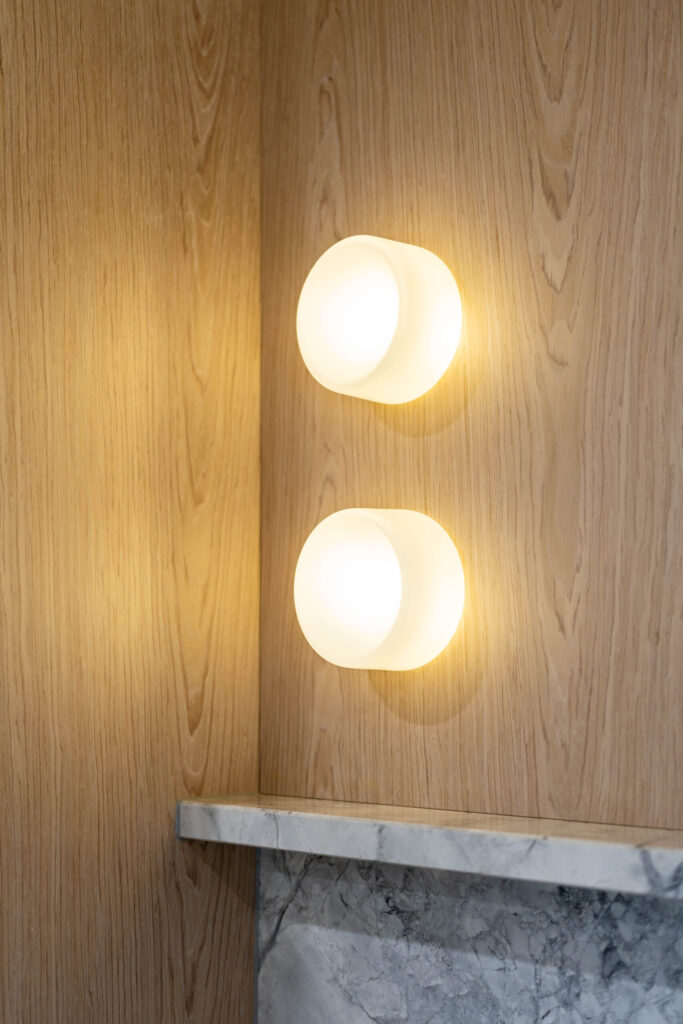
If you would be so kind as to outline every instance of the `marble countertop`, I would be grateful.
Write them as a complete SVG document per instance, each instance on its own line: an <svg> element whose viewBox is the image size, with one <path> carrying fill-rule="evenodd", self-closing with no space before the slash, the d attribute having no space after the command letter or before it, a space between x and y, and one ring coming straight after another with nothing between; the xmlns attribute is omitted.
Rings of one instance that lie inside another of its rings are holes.
<svg viewBox="0 0 683 1024"><path fill-rule="evenodd" d="M178 838L226 843L477 874L530 881L683 899L683 832L675 831L355 803L260 795L180 801L177 806L176 827Z"/></svg>

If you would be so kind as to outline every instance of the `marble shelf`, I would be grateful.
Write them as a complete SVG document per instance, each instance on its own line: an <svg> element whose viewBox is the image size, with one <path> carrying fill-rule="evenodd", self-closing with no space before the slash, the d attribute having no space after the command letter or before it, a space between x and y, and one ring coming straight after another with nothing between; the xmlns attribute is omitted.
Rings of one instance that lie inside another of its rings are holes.
<svg viewBox="0 0 683 1024"><path fill-rule="evenodd" d="M179 839L217 842L468 873L578 887L683 899L683 832L677 831L364 804L258 794L254 795L180 801L176 810L176 832Z"/></svg>

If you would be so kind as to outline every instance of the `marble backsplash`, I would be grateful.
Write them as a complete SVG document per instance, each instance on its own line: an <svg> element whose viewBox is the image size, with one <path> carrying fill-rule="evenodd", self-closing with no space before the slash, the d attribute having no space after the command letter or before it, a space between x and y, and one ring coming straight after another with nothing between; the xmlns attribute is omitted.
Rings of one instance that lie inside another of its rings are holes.
<svg viewBox="0 0 683 1024"><path fill-rule="evenodd" d="M453 873L263 850L260 854L259 904L258 1024L584 1024L683 1024L683 904L662 899L499 880Z"/></svg>

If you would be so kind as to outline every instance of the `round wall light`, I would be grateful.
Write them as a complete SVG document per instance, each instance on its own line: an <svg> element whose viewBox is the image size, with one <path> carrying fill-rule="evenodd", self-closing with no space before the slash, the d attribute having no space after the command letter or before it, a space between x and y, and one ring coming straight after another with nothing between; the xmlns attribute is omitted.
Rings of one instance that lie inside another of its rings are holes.
<svg viewBox="0 0 683 1024"><path fill-rule="evenodd" d="M328 249L315 263L303 285L297 311L297 337L303 359L312 376L330 391L394 405L416 399L436 384L451 362L459 341L462 324L462 307L456 280L441 259L424 248L369 235L358 235L345 238Z"/></svg>
<svg viewBox="0 0 683 1024"><path fill-rule="evenodd" d="M416 669L435 658L451 640L463 611L465 588L463 568L455 545L440 525L426 515L410 510L353 508L332 514L315 527L303 545L295 571L294 596L297 619L308 642L321 657L336 665L349 668L403 670Z"/></svg>

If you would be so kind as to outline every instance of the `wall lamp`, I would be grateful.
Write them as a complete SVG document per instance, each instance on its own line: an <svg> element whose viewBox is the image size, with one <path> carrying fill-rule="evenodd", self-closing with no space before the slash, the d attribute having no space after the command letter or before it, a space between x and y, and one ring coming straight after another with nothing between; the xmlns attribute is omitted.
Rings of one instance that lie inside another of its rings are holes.
<svg viewBox="0 0 683 1024"><path fill-rule="evenodd" d="M450 270L435 254L421 247L369 235L358 235L343 239L324 252L311 269L302 288L297 311L297 333L300 352L309 371L318 382L331 391L386 404L404 403L419 397L435 385L451 363L459 341L462 324L462 307L458 287Z"/></svg>
<svg viewBox="0 0 683 1024"><path fill-rule="evenodd" d="M465 584L462 565L455 545L444 529L427 515L407 510L355 508L336 512L319 523L308 536L299 556L294 579L294 600L298 621L308 642L321 657L334 664L347 668L398 670L416 669L435 658L452 639L464 606Z"/></svg>

